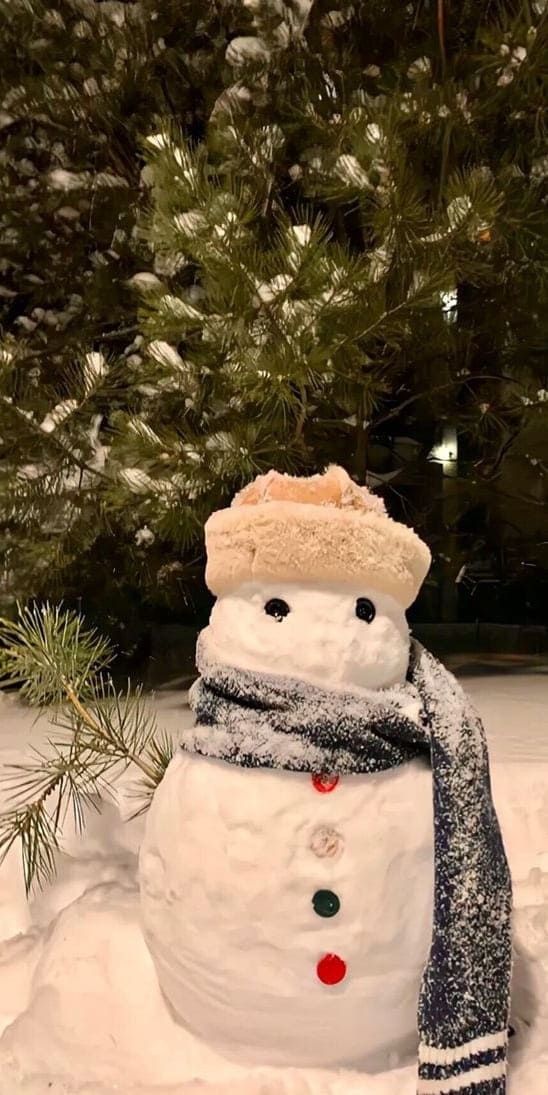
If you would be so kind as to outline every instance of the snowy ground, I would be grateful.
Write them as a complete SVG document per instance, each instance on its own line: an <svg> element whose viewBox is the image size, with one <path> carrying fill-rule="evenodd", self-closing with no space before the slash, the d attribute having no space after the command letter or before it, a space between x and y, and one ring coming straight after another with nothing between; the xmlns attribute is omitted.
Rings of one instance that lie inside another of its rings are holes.
<svg viewBox="0 0 548 1095"><path fill-rule="evenodd" d="M92 816L85 840L67 834L69 855L63 859L56 884L26 904L17 854L12 854L0 871L0 1095L227 1095L398 1095L414 1095L414 1065L373 1076L347 1071L243 1069L228 1063L187 1035L171 1018L160 995L151 961L140 933L136 866L143 821L125 822L113 804L100 816ZM542 674L472 677L464 682L484 717L491 747L493 788L514 879L516 940L514 1020L517 1032L512 1040L510 1095L544 1095L548 1088L548 734L546 730L548 675ZM0 766L43 738L47 723L36 723L12 698L0 697ZM175 734L187 715L181 694L169 693L159 699L159 722Z"/></svg>

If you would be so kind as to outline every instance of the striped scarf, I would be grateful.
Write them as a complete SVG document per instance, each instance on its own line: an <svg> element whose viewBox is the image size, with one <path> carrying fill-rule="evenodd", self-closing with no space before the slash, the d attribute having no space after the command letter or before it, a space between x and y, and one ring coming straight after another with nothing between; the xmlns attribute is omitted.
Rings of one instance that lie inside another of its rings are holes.
<svg viewBox="0 0 548 1095"><path fill-rule="evenodd" d="M506 1061L511 961L511 886L508 867L491 793L488 756L482 722L454 677L425 649L413 641L406 683L361 695L325 690L301 681L234 668L218 662L206 630L198 642L197 664L201 674L191 691L190 699L197 725L186 732L181 748L239 765L338 774L378 772L396 766L424 753L429 755L433 780L435 880L432 942L421 985L418 1004L419 1049L417 1095L504 1095L506 1088Z"/></svg>

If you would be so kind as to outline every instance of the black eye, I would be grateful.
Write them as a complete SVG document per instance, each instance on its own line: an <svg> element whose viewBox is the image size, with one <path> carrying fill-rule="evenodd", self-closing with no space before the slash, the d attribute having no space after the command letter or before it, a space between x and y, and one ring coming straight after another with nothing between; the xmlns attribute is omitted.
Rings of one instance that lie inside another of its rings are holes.
<svg viewBox="0 0 548 1095"><path fill-rule="evenodd" d="M289 605L282 599L274 598L267 601L264 607L266 614L275 618L279 623L289 614L290 610Z"/></svg>
<svg viewBox="0 0 548 1095"><path fill-rule="evenodd" d="M370 599L363 597L357 598L355 609L356 616L360 619L368 623L371 623L375 617L376 611L374 604Z"/></svg>

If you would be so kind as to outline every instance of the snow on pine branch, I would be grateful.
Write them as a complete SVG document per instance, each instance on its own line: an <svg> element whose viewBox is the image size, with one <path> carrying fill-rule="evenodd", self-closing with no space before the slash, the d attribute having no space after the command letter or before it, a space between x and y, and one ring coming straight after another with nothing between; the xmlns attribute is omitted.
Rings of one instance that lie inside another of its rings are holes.
<svg viewBox="0 0 548 1095"><path fill-rule="evenodd" d="M107 371L107 366L104 356L99 352L91 352L85 355L83 369L84 398L87 398L96 388L103 379Z"/></svg>
<svg viewBox="0 0 548 1095"><path fill-rule="evenodd" d="M42 431L46 433L51 433L77 410L79 405L78 401L74 399L68 399L59 403L49 412L45 416L40 424Z"/></svg>
<svg viewBox="0 0 548 1095"><path fill-rule="evenodd" d="M119 479L129 488L132 493L139 494L154 494L158 493L158 481L155 480L140 468L136 467L127 467L120 470L119 475Z"/></svg>
<svg viewBox="0 0 548 1095"><path fill-rule="evenodd" d="M339 156L335 164L334 169L336 175L346 186L362 190L370 190L374 189L369 179L368 173L364 169L359 162L355 155L348 154L344 154Z"/></svg>
<svg viewBox="0 0 548 1095"><path fill-rule="evenodd" d="M468 195L464 195L454 199L447 207L446 213L448 225L446 229L440 229L435 232L423 237L423 243L429 243L440 242L457 233L469 221L472 210L472 203Z"/></svg>
<svg viewBox="0 0 548 1095"><path fill-rule="evenodd" d="M197 321L202 321L203 317L200 311L180 298L170 294L165 294L159 303L159 311L170 318Z"/></svg>
<svg viewBox="0 0 548 1095"><path fill-rule="evenodd" d="M181 372L185 372L187 368L184 361L175 348L165 341L161 340L154 340L148 344L148 352L155 362L166 368L174 369Z"/></svg>
<svg viewBox="0 0 548 1095"><path fill-rule="evenodd" d="M145 294L162 290L162 282L154 273L147 271L141 271L129 278L129 283L132 287Z"/></svg>
<svg viewBox="0 0 548 1095"><path fill-rule="evenodd" d="M174 168L173 173L176 181L184 182L189 191L194 191L197 187L200 180L200 174L198 166L199 158L192 153L189 148L177 141L169 133L160 131L147 137L146 143L153 156L153 163L158 167Z"/></svg>
<svg viewBox="0 0 548 1095"><path fill-rule="evenodd" d="M174 226L185 236L192 237L202 232L206 229L208 224L207 219L203 213L199 210L192 209L182 213L176 214L173 219Z"/></svg>
<svg viewBox="0 0 548 1095"><path fill-rule="evenodd" d="M70 171L64 168L55 168L48 173L47 180L51 189L69 192L98 188L128 188L129 184L125 178L112 172L102 171L95 174L86 171L76 172Z"/></svg>
<svg viewBox="0 0 548 1095"><path fill-rule="evenodd" d="M161 438L151 426L141 417L133 416L127 421L127 426L129 433L146 445L150 446L155 449L163 449L164 446ZM132 469L125 469L126 472Z"/></svg>
<svg viewBox="0 0 548 1095"><path fill-rule="evenodd" d="M53 432L75 414L84 404L89 397L96 392L107 373L107 366L104 356L99 352L90 352L85 355L81 373L82 395L80 399L70 398L59 402L44 416L40 424L40 429L45 433L49 434Z"/></svg>

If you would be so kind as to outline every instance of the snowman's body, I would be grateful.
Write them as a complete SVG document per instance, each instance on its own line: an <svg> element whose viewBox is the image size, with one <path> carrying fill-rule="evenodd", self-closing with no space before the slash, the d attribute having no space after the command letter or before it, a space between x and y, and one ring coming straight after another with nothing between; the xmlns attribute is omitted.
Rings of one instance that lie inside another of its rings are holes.
<svg viewBox="0 0 548 1095"><path fill-rule="evenodd" d="M164 993L177 1015L190 1029L228 1055L253 1063L330 1065L359 1062L373 1069L384 1068L393 1056L416 1049L416 1016L420 977L428 952L432 922L433 854L431 774L427 764L418 760L383 773L316 780L311 774L264 768L247 768L181 751L173 760L151 806L141 857L142 904L146 935ZM218 600L209 629L220 658L233 665L287 674L359 693L361 687L384 687L403 678L408 660L408 635L404 614L392 599L369 590L254 585ZM357 597L375 602L376 616L370 623L356 616ZM268 615L264 608L274 600L289 607L286 617Z"/></svg>

